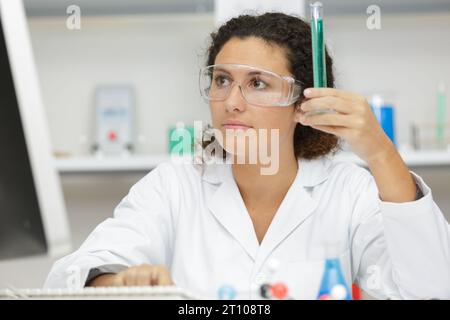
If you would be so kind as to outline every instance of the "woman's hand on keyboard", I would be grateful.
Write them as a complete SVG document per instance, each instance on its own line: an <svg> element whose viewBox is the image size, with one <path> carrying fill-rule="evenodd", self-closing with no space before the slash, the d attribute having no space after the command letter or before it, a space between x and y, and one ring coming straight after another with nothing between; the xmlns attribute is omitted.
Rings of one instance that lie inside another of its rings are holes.
<svg viewBox="0 0 450 320"><path fill-rule="evenodd" d="M107 274L101 275L93 279L89 284L89 286L167 286L174 285L169 272L167 268L163 266L146 264L131 267L117 274Z"/></svg>

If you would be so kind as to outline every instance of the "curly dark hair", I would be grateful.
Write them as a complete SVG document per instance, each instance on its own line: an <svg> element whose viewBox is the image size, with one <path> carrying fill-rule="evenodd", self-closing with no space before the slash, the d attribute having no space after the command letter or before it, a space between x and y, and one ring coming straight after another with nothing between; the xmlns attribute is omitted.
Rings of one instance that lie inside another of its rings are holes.
<svg viewBox="0 0 450 320"><path fill-rule="evenodd" d="M218 54L224 45L232 38L244 39L250 37L255 37L263 40L269 44L274 44L284 49L290 70L296 79L302 82L305 88L313 86L312 48L311 43L311 30L309 24L297 17L281 13L272 12L259 15L241 15L228 21L216 31L210 34L211 43L207 53L207 65L213 65ZM294 152L297 158L308 159L314 159L336 151L339 146L339 138L333 135L297 123L294 133ZM327 87L334 87L334 78L331 58L326 49ZM214 138L203 144L203 148L213 142ZM297 107L304 98L302 93L299 100L296 104Z"/></svg>

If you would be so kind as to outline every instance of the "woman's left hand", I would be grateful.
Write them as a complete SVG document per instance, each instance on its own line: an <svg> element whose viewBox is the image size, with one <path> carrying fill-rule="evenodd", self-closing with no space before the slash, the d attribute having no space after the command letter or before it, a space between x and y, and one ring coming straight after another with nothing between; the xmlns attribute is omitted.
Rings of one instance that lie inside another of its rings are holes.
<svg viewBox="0 0 450 320"><path fill-rule="evenodd" d="M301 103L299 113L297 111L296 120L302 124L337 136L346 140L352 149L352 151L369 164L387 153L392 152L395 147L385 133L379 124L368 103L363 96L353 93L332 88L309 88L304 91L305 100ZM331 109L337 111L332 113L315 114L308 115L309 112L313 112L320 109Z"/></svg>

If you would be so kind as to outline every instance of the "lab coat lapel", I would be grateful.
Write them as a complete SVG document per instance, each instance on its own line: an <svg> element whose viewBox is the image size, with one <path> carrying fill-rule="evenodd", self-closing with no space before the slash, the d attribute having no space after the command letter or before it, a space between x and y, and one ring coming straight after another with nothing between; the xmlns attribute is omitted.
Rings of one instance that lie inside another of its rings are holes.
<svg viewBox="0 0 450 320"><path fill-rule="evenodd" d="M323 182L327 179L328 175L329 160L326 157L318 160L312 160L308 161L304 160L299 160L299 169L296 177L281 204L261 244L260 250L257 258L258 262L263 263L273 250L309 217L314 213L319 203L317 199L311 196L315 187Z"/></svg>
<svg viewBox="0 0 450 320"><path fill-rule="evenodd" d="M259 264L262 264L272 251L312 214L318 205L318 200L312 197L314 187L324 182L328 177L331 160L326 157L314 160L299 160L299 169L296 177L288 192L282 202L260 246L256 237L252 222L241 196L232 174L231 165L227 164L215 164L206 166L206 170L203 175L203 179L217 188L207 201L207 207L228 232L238 241L251 258Z"/></svg>
<svg viewBox="0 0 450 320"><path fill-rule="evenodd" d="M215 184L217 189L206 200L208 208L223 227L237 240L254 262L255 260L259 246L253 226L252 222L232 175L231 165L227 164L215 164L209 165L204 175L204 179L210 183Z"/></svg>

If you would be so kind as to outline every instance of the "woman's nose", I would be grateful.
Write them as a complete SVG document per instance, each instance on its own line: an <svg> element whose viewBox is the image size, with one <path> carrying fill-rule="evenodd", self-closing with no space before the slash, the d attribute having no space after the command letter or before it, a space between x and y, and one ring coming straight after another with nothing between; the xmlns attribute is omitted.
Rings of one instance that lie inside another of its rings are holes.
<svg viewBox="0 0 450 320"><path fill-rule="evenodd" d="M240 85L236 83L232 87L228 97L225 101L226 110L230 112L237 111L244 111L246 107L246 102L243 96L242 91Z"/></svg>

